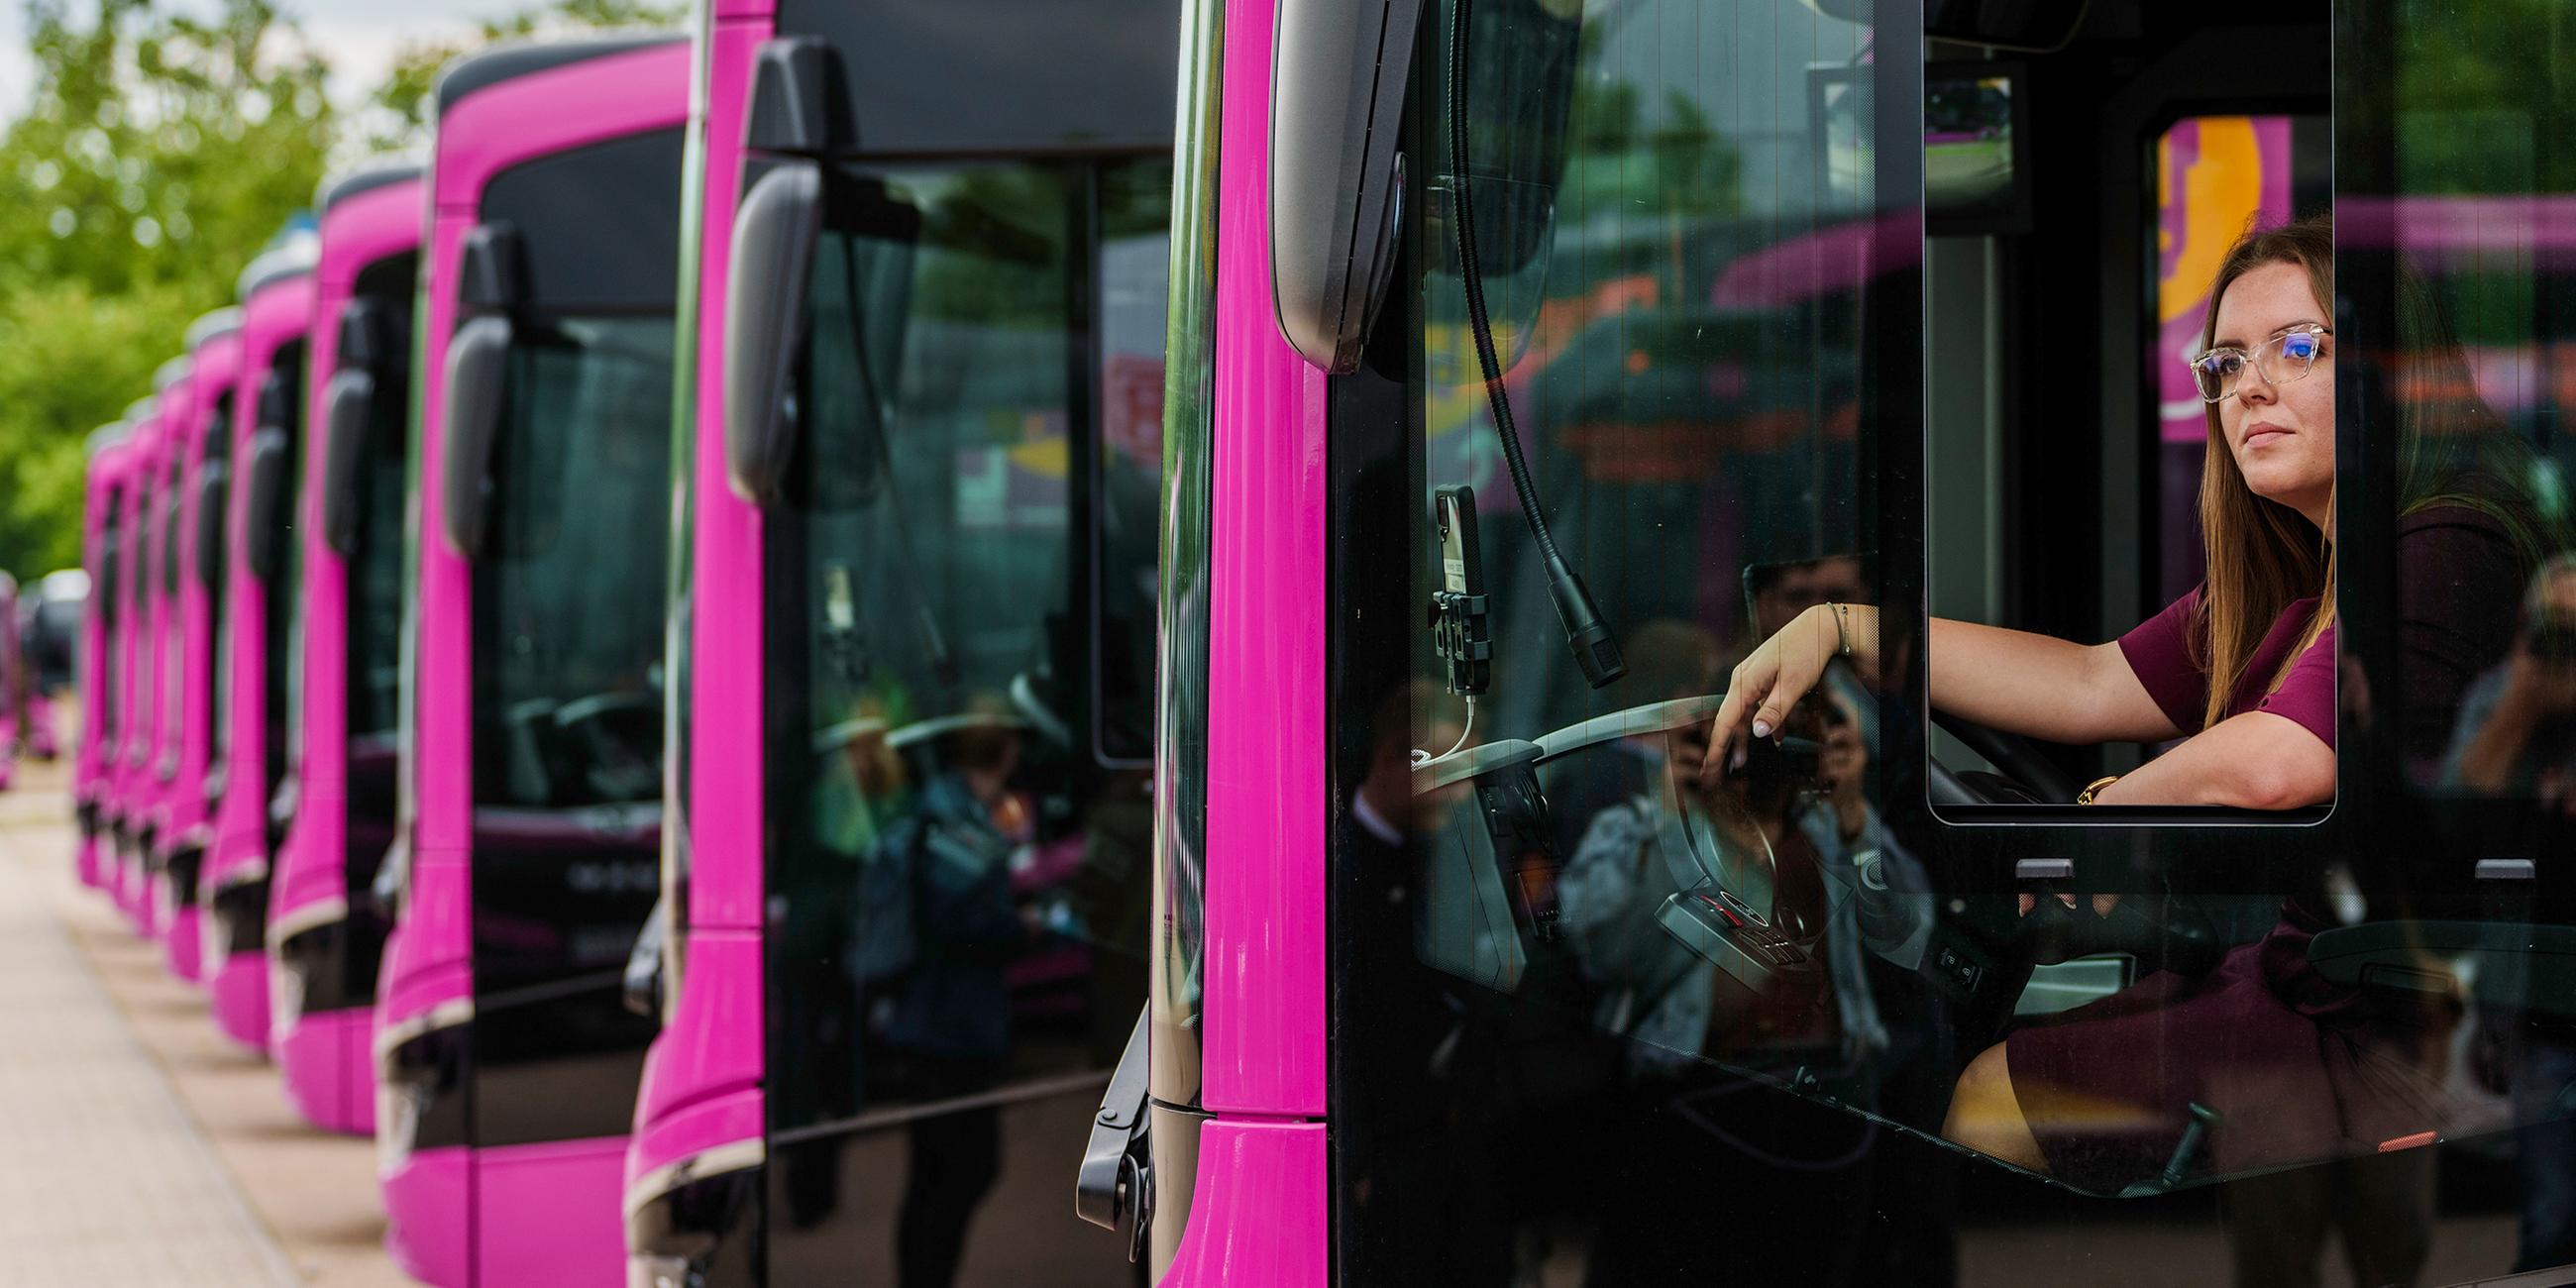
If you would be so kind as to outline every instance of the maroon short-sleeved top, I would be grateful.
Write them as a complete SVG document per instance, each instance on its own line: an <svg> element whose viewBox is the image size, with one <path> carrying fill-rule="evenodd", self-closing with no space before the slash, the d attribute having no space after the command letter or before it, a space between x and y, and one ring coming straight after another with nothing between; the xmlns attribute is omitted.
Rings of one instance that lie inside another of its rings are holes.
<svg viewBox="0 0 2576 1288"><path fill-rule="evenodd" d="M2330 623L2300 656L2276 689L2271 684L2312 620L2320 599L2312 596L2292 602L2274 621L2246 667L2224 713L2229 717L2262 710L2293 720L2331 748L2336 743L2335 626ZM2208 677L2192 659L2191 639L2201 592L2196 589L2118 639L2125 660L2157 705L2185 734L2199 729L2208 690Z"/></svg>

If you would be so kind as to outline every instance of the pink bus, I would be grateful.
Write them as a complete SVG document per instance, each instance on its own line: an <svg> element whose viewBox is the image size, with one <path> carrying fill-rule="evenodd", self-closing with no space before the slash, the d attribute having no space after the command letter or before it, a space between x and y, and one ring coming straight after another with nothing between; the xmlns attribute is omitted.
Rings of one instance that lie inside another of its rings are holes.
<svg viewBox="0 0 2576 1288"><path fill-rule="evenodd" d="M214 681L216 648L227 603L222 539L230 489L231 412L241 372L241 310L227 307L199 318L187 331L191 363L185 419L172 443L173 477L179 480L173 542L166 555L175 570L168 701L177 729L165 737L165 758L171 772L154 860L153 925L171 972L194 983L204 978L202 879L214 796L221 784L209 774L214 758L215 715L221 704Z"/></svg>
<svg viewBox="0 0 2576 1288"><path fill-rule="evenodd" d="M208 784L215 813L197 896L204 913L203 967L218 1028L239 1044L264 1052L268 1045L270 992L265 941L273 848L270 805L286 770L285 739L294 579L289 560L295 459L302 440L307 334L313 314L315 247L310 236L299 236L253 260L238 280L242 316L238 384L208 434L222 438L237 483L225 514L199 523L200 539L220 542L219 672L215 710L217 762Z"/></svg>
<svg viewBox="0 0 2576 1288"><path fill-rule="evenodd" d="M84 513L84 562L91 585L76 638L77 684L81 700L80 733L74 760L74 797L80 836L77 860L79 878L86 887L103 888L108 878L112 839L104 840L110 767L115 757L115 731L123 717L118 690L119 669L112 664L121 616L121 471L130 425L122 421L93 431L86 443L88 460Z"/></svg>
<svg viewBox="0 0 2576 1288"><path fill-rule="evenodd" d="M2576 719L2536 687L2576 673L2563 412L2515 426L2478 403L2461 340L2544 351L2568 337L2563 223L2541 202L2410 205L2412 195L2563 191L2513 145L2437 147L2435 122L2510 121L2498 141L2576 124L2558 76L2463 85L2441 69L2512 57L2547 26L2503 6L2315 5L2257 16L2194 6L1999 6L1659 0L1205 0L1189 17L1174 203L1148 1039L1111 1087L1076 1202L1130 1231L1162 1285L2071 1283L2125 1266L2143 1282L2311 1283L2339 1252L2362 1283L2551 1282L2576 1258L2576 1041L2569 1040L2576 915L2549 871L2570 842ZM2298 690L2269 664L2204 709L2208 614L2154 593L2163 365L2194 371L2190 489L2219 518L2253 490L2261 398L2330 399L2309 513L2255 491L2313 559L2281 606L2273 657L2313 659ZM2265 107L2326 118L2298 165L2250 165L2253 131L2218 131L2172 189L2257 197L2268 176L2340 212L2329 264L2263 264L2289 316L2237 331L2227 303L2168 348L2155 284L2211 282L2244 220L2188 244L2157 235L2160 139L2180 114L2245 112L2249 85ZM2036 659L2083 653L2150 716L2117 724ZM2277 763L2208 757L2230 725L2304 756L2300 793L2260 793ZM1924 137L1925 102L1963 87L1987 120L1963 143ZM1773 707L1740 690L1776 672L1806 691ZM1939 38L2012 58L1926 63ZM2446 218L2466 227L2445 256L2411 255ZM1721 709L1747 738L1708 748Z"/></svg>
<svg viewBox="0 0 2576 1288"><path fill-rule="evenodd" d="M401 815L383 881L395 906L377 992L378 1139L392 1253L415 1276L437 1285L611 1285L622 1279L617 1182L650 1021L622 1006L622 972L658 889L664 612L669 524L671 362L689 48L682 38L640 37L497 48L451 64L437 84L437 147L430 167L417 454Z"/></svg>
<svg viewBox="0 0 2576 1288"><path fill-rule="evenodd" d="M106 669L114 723L104 734L101 783L102 829L109 842L102 887L120 912L128 906L144 819L135 774L149 736L149 691L139 670L146 656L149 565L142 517L159 430L159 400L148 396L129 405L123 422L129 429L116 454L112 511L105 523L114 540L109 552L114 561L116 605L113 630L104 642L110 654Z"/></svg>
<svg viewBox="0 0 2576 1288"><path fill-rule="evenodd" d="M265 939L273 959L269 1044L290 1101L308 1121L327 1130L364 1135L374 1131L376 1101L370 1043L386 919L369 891L394 834L405 480L414 348L411 338L418 250L426 200L417 165L386 159L331 177L316 195L320 241L305 383L296 396L311 411L296 468L294 551L281 578L298 586L289 629L286 761L262 824L277 841Z"/></svg>
<svg viewBox="0 0 2576 1288"><path fill-rule="evenodd" d="M30 688L25 675L25 662L21 650L21 634L17 624L19 611L17 582L8 574L0 571L0 791L8 787L16 765L23 719L23 694Z"/></svg>
<svg viewBox="0 0 2576 1288"><path fill-rule="evenodd" d="M128 752L128 804L132 841L118 902L136 933L158 940L157 858L168 841L169 802L176 782L180 720L178 612L181 494L185 484L185 454L179 450L194 413L190 359L184 355L170 359L156 370L154 427L138 466L136 528L138 614L135 665L141 735Z"/></svg>
<svg viewBox="0 0 2576 1288"><path fill-rule="evenodd" d="M1125 1250L1085 1243L1059 1187L1143 998L1151 619L1177 5L1153 0L1021 6L979 2L946 7L737 4L701 18L686 279L681 478L686 536L671 636L674 715L659 989L666 1016L636 1108L624 1197L634 1283L1128 1284Z"/></svg>

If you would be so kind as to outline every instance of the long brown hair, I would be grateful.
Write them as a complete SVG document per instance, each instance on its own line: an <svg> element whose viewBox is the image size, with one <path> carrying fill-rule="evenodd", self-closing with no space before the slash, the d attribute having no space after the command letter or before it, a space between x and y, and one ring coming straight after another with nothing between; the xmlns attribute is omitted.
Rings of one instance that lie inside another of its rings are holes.
<svg viewBox="0 0 2576 1288"><path fill-rule="evenodd" d="M2532 568L2567 538L2567 514L2533 494L2540 465L2530 447L2512 434L2477 394L2467 355L2429 283L2402 256L2394 262L2398 352L2387 356L2397 435L2397 492L2402 515L2447 507L2482 513L2502 531L2522 569ZM2269 682L2276 689L2300 657L2336 618L2334 544L2292 508L2256 495L2246 483L2221 428L2218 403L2206 408L2207 442L2199 504L2208 571L2191 637L2196 661L2208 678L2203 727L2219 723L2266 633L2291 604L2313 592L2320 600L2298 643ZM2321 214L2243 236L2224 259L2213 284L2201 348L2214 343L2217 308L2228 286L2248 271L2279 262L2303 267L2321 309L2336 301L2332 216Z"/></svg>
<svg viewBox="0 0 2576 1288"><path fill-rule="evenodd" d="M2293 508L2253 493L2242 474L2222 428L2218 402L2206 407L2207 440L2199 501L2207 571L2192 638L2198 664L2208 679L2204 728L2223 720L2236 688L2273 623L2297 600L2318 593L2320 604L2272 685L2276 688L2298 658L2334 619L2336 601L2330 540ZM2303 267L2321 309L2335 301L2332 217L2318 214L2274 228L2247 232L2228 252L2214 280L2200 344L2204 351L2214 343L2217 312L2229 285L2247 272L2278 262Z"/></svg>

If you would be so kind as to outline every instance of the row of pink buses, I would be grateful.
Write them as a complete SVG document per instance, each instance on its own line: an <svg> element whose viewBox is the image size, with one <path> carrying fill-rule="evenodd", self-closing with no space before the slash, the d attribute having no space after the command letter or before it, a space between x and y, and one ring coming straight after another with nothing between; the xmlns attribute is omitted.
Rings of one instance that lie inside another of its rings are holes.
<svg viewBox="0 0 2576 1288"><path fill-rule="evenodd" d="M91 459L83 862L322 1128L376 1136L393 1256L433 1285L1496 1284L2312 1282L2335 1254L2365 1283L2539 1282L2576 1260L2576 902L2555 862L2576 839L2576 452L2546 370L2576 325L2554 124L2574 123L2549 21L2510 6L2007 7L1816 0L1093 0L1045 6L721 0L678 36L517 44L461 59L438 82L432 150L325 184L315 240L268 254ZM2204 704L2214 602L2250 549L2278 550L2241 705ZM2129 702L2111 724L2053 662L2083 653ZM2296 506L2248 489L2286 475L2263 436L2304 436ZM1805 693L1748 702L1796 650ZM2297 222L2226 272L2241 233Z"/></svg>

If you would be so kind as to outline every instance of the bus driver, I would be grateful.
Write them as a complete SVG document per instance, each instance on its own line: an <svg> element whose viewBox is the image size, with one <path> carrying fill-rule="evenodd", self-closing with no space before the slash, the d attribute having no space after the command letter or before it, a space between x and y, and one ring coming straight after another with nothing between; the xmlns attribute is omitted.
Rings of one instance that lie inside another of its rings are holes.
<svg viewBox="0 0 2576 1288"><path fill-rule="evenodd" d="M2275 811L2328 804L2336 793L2335 586L2332 574L2335 449L2332 223L2321 215L2243 237L2221 263L2193 374L2209 411L2200 508L2208 571L2204 585L2112 643L2090 645L1957 620L1928 622L1930 703L1937 709L1998 730L2064 743L2182 740L2132 773L2086 787L2077 804L2228 806ZM2367 1143L2423 1130L2438 1087L2419 1075L2430 1034L2419 1015L2387 1015L2322 979L2306 961L2306 941L2329 923L2294 895L2269 935L2234 949L2205 977L2153 974L2120 994L2015 1031L1966 1065L1942 1131L1957 1143L2080 1186L2116 1188L2156 1172L2198 1104L2231 1119L2212 1139L2210 1164L2223 1173L2305 1160L2347 1136ZM2408 461L2399 538L2409 756L2435 760L2467 679L2497 660L2536 544L2499 471L2479 459L2512 446L2473 399L2418 416L2409 433L2447 448L2439 459ZM1870 673L1879 635L1874 607L1826 603L1802 612L1739 665L1712 728L1705 778L1743 764L1746 738L1770 737L1839 653ZM2129 1106L2161 1124L2155 1132L2102 1132L2105 1103ZM2443 338L2407 356L2466 375L2456 344ZM2264 1112L2229 1115L2259 1098ZM2118 896L2092 896L2102 913Z"/></svg>

